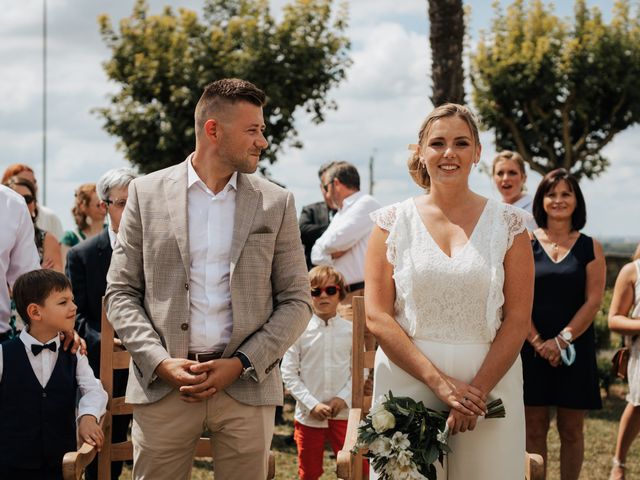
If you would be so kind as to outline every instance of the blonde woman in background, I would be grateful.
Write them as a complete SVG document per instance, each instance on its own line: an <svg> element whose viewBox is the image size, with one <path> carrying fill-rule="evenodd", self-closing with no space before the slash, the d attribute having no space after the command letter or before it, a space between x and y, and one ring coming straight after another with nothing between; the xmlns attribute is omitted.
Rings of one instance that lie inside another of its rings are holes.
<svg viewBox="0 0 640 480"><path fill-rule="evenodd" d="M615 285L609 313L608 323L610 329L625 336L625 343L630 346L630 356L628 366L628 379L629 393L626 399L628 403L621 417L610 480L625 480L625 465L627 453L632 443L640 431L640 343L638 339L640 335L640 243L632 258L632 262L624 266L619 273Z"/></svg>
<svg viewBox="0 0 640 480"><path fill-rule="evenodd" d="M79 186L75 192L75 199L72 212L76 225L76 229L66 231L61 240L63 261L66 261L66 255L69 249L81 242L96 235L102 231L105 225L104 223L106 212L97 195L95 183L87 183Z"/></svg>
<svg viewBox="0 0 640 480"><path fill-rule="evenodd" d="M503 202L514 206L526 211L529 215L527 218L527 230L532 231L538 227L532 215L533 197L526 193L526 182L527 178L525 164L523 157L516 152L508 150L503 150L494 158L492 166L492 178L502 198Z"/></svg>
<svg viewBox="0 0 640 480"><path fill-rule="evenodd" d="M492 177L504 202L522 209L532 214L533 198L525 192L525 186L527 178L524 159L516 152L507 150L503 150L494 158L492 168Z"/></svg>

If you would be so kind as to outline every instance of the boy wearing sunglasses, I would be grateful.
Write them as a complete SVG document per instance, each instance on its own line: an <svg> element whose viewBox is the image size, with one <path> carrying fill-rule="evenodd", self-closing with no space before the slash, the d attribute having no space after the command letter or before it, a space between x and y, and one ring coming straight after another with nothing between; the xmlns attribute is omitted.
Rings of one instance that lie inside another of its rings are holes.
<svg viewBox="0 0 640 480"><path fill-rule="evenodd" d="M322 476L324 445L328 439L335 454L343 447L347 425L348 411L351 401L351 362L352 324L336 314L340 301L346 296L344 276L330 266L316 266L309 273L313 309L314 313L305 331L284 355L281 368L284 385L296 400L294 428L294 436L298 452L299 478L303 480L315 480Z"/></svg>

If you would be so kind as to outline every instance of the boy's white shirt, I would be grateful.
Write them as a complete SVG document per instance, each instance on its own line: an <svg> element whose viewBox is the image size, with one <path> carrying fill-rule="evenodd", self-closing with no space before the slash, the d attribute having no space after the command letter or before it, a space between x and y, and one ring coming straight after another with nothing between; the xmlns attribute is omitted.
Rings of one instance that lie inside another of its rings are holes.
<svg viewBox="0 0 640 480"><path fill-rule="evenodd" d="M78 352L76 354L77 359L76 378L81 395L78 408L78 419L84 415L92 415L98 420L105 414L108 397L100 381L96 379L86 357ZM28 333L25 328L20 334L20 339L24 345L31 367L40 384L44 387L47 385L55 366L61 346L59 335L44 343L37 340ZM32 355L31 344L43 345L52 341L56 343L56 353L44 348L38 356ZM0 345L0 381L3 373L3 358L2 345Z"/></svg>
<svg viewBox="0 0 640 480"><path fill-rule="evenodd" d="M281 372L285 386L296 400L295 420L306 426L317 427L328 427L328 420L319 421L310 415L311 410L320 403L327 403L332 397L338 397L344 400L350 409L351 403L351 372L352 324L337 315L326 322L317 316L313 315L306 330L284 355L281 367ZM348 419L348 407L339 412L335 419Z"/></svg>

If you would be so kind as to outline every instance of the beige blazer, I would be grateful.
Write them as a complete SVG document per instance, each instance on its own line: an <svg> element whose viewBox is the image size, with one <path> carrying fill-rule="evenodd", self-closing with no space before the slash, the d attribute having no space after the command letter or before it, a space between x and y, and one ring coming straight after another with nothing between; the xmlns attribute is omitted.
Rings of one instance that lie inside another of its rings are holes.
<svg viewBox="0 0 640 480"><path fill-rule="evenodd" d="M159 363L168 358L186 358L188 353L190 312L189 291L190 261L187 206L187 161L137 179L130 184L128 200L118 234L118 244L113 253L107 278L106 301L108 318L132 357L126 399L131 404L152 403L166 396L173 388L153 373ZM288 348L305 329L311 315L310 289L292 194L272 183L256 176L238 173L235 221L231 251L230 277L233 318L233 331L223 355L226 359L241 349L256 369L257 380L237 380L225 391L234 398L249 405L273 405L282 403L283 391L278 363Z"/></svg>

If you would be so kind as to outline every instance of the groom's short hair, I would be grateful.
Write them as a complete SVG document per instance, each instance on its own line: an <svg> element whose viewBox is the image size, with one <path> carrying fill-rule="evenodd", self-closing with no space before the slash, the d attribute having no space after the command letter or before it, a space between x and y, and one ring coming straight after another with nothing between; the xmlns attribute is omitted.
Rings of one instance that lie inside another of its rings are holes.
<svg viewBox="0 0 640 480"><path fill-rule="evenodd" d="M266 102L266 96L264 92L252 83L248 81L236 78L225 78L211 83L206 86L195 108L195 121L196 137L201 132L205 122L210 118L224 114L225 107L232 105L240 101L244 101L260 107L264 106Z"/></svg>

